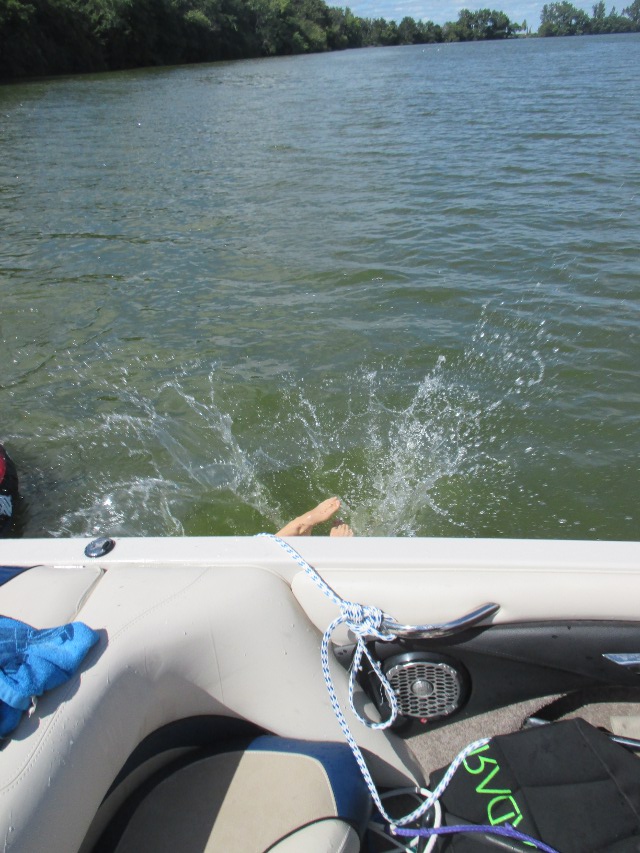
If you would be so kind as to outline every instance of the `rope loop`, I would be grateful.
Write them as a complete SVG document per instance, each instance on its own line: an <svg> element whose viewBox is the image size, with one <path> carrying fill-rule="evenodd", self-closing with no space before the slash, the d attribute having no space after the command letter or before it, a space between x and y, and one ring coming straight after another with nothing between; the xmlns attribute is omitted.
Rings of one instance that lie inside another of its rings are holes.
<svg viewBox="0 0 640 853"><path fill-rule="evenodd" d="M353 753L376 807L388 824L398 827L407 825L423 817L434 805L462 761L473 751L488 742L487 738L475 742L466 747L456 758L434 792L410 813L401 818L392 819L385 809L360 749L352 734L339 702L329 667L329 645L334 631L340 624L345 624L357 638L348 684L349 700L351 711L363 725L371 729L385 729L393 725L399 713L396 696L378 661L370 653L364 638L371 638L387 641L394 640L396 635L382 631L386 619L392 618L376 607L352 603L341 599L310 565L287 543L275 535L263 533L258 535L271 539L281 546L304 570L324 594L339 607L340 613L330 624L325 631L321 641L321 666L331 704L343 734ZM355 686L363 655L366 657L381 683L388 699L391 711L387 721L375 722L362 717L355 708L354 697Z"/></svg>

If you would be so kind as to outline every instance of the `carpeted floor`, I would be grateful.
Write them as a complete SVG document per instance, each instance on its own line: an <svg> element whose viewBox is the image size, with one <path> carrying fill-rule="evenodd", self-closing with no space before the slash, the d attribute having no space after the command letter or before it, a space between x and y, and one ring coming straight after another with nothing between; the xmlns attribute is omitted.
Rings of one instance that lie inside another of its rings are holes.
<svg viewBox="0 0 640 853"><path fill-rule="evenodd" d="M454 717L450 723L409 738L408 742L424 770L427 779L434 770L448 765L465 746L478 739L519 730L530 715L544 714L546 708L560 712L557 719L579 716L596 727L604 728L618 735L640 739L640 703L624 701L589 701L590 696L577 697L578 706L573 708L574 702L561 702L561 697L555 696L531 700L470 718L457 721Z"/></svg>

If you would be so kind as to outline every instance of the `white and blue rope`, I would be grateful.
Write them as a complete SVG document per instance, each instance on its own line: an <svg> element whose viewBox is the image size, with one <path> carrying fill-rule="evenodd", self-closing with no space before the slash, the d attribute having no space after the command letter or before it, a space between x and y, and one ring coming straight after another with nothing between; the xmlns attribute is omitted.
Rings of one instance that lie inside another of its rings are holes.
<svg viewBox="0 0 640 853"><path fill-rule="evenodd" d="M393 622L392 618L378 608L346 601L336 594L312 566L304 560L298 552L282 539L272 534L258 534L271 539L283 548L328 598L341 610L325 631L321 643L321 665L331 704L344 736L354 755L375 804L382 817L392 826L403 826L418 820L429 811L438 800L459 766L468 755L488 742L488 738L478 740L467 746L454 760L434 792L412 812L401 818L392 818L387 814L359 747L352 734L339 702L334 686L329 666L329 646L333 633L339 625L344 624L356 638L356 648L349 675L349 701L352 712L366 727L374 729L385 729L394 724L398 714L396 696L378 662L370 653L366 645L365 639L376 639L387 643L396 639L394 634L384 629L386 620ZM381 682L388 699L391 711L387 721L376 722L366 719L356 711L354 700L354 689L363 654L367 659Z"/></svg>

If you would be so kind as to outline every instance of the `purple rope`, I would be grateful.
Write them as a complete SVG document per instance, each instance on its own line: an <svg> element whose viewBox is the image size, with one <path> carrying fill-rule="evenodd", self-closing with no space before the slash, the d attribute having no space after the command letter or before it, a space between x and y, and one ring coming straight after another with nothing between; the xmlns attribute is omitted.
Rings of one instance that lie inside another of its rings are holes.
<svg viewBox="0 0 640 853"><path fill-rule="evenodd" d="M530 836L520 832L508 825L502 827L487 825L463 825L459 826L445 826L427 829L406 829L394 826L391 830L392 835L411 837L419 836L428 837L439 835L448 835L457 833L478 832L494 834L508 837L531 844L545 853L560 853L557 850Z"/></svg>

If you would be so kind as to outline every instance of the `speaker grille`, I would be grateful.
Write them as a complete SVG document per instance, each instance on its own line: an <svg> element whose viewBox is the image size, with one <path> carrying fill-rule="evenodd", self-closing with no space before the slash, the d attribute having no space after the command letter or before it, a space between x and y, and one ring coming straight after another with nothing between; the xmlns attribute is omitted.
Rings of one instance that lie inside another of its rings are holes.
<svg viewBox="0 0 640 853"><path fill-rule="evenodd" d="M462 697L463 683L459 672L448 664L440 662L414 660L409 662L398 663L390 666L386 673L388 680L397 697L400 713L404 716L432 719L448 716L458 708Z"/></svg>

